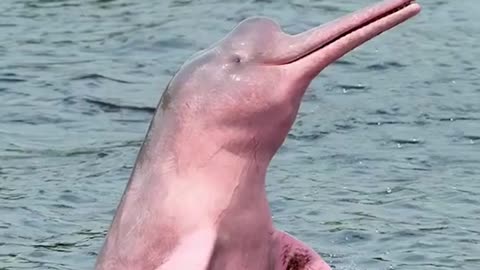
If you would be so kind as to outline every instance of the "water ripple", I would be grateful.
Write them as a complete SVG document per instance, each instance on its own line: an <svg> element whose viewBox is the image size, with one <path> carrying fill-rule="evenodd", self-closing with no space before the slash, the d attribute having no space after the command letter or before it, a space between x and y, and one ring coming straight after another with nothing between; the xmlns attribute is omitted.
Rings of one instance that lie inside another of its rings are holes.
<svg viewBox="0 0 480 270"><path fill-rule="evenodd" d="M423 13L410 22L371 41L328 67L310 85L294 126L268 171L267 190L276 226L293 234L313 247L336 269L477 270L480 262L479 200L480 150L480 82L478 64L480 57L478 16L480 8L476 0L457 1L422 1ZM33 0L11 1L1 1L0 53L0 269L91 269L126 184L157 102L171 77L188 57L222 37L241 19L255 15L271 16L290 33L296 33L328 21L373 1L262 0L240 1L200 0L133 1L123 0Z"/></svg>

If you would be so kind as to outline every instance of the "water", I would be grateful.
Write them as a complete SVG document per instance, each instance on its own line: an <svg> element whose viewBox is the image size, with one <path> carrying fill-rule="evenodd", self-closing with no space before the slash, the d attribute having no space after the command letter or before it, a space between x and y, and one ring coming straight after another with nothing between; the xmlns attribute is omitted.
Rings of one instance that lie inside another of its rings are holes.
<svg viewBox="0 0 480 270"><path fill-rule="evenodd" d="M311 85L294 128L270 168L267 187L275 221L278 227L292 233L318 250L335 269L478 270L480 265L480 27L478 20L480 5L477 0L448 1L424 0L421 16L363 46L323 72ZM91 269L125 185L154 108L168 80L187 57L225 35L237 22L251 15L265 15L276 19L289 32L298 32L369 4L372 0L313 1L303 0L254 1L186 0L145 1L1 0L0 8L0 269Z"/></svg>

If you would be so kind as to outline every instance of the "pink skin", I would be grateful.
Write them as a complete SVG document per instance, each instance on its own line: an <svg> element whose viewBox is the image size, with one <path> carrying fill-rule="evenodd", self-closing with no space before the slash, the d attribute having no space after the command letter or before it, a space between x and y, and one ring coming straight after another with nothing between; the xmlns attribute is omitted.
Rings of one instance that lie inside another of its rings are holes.
<svg viewBox="0 0 480 270"><path fill-rule="evenodd" d="M295 119L303 96L312 79L329 64L368 40L416 15L420 10L420 5L408 0L389 0L346 16L328 24L297 35L285 34L273 21L263 18L252 18L241 23L225 38L207 50L196 55L181 68L171 81L160 102L130 179L96 264L96 269L126 269L161 270L182 269L199 270L236 269L275 270L296 269L329 270L329 266L309 247L291 236L274 228L265 190L265 179L267 168L272 158L285 139Z"/></svg>

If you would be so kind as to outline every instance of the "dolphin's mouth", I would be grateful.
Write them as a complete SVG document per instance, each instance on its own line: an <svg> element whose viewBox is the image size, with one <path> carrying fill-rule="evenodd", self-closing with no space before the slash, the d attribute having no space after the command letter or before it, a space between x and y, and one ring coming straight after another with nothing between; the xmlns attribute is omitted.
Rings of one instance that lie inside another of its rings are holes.
<svg viewBox="0 0 480 270"><path fill-rule="evenodd" d="M324 33L327 37L317 44L317 46L310 47L310 50L307 50L283 64L290 64L307 57L312 54L327 48L333 46L338 42L344 39L351 39L354 43L358 35L362 35L361 31L380 21L395 20L399 23L404 20L408 19L418 13L418 5L415 0L394 0L390 1L386 1L377 6L376 6L359 11L337 20L326 26L325 27ZM371 39L382 32L388 30L391 26L381 26L384 28L379 31L372 31L372 33L367 33L368 37L367 39ZM399 14L401 12L401 16L395 16ZM391 18L389 17L399 17L397 18ZM308 34L308 32L303 34Z"/></svg>
<svg viewBox="0 0 480 270"><path fill-rule="evenodd" d="M345 32L321 46L316 50L319 50L328 46L334 43L338 40L347 36L363 28L368 25L381 19L389 16L407 7L415 2L413 0L406 3L401 6L395 8L383 14L381 14L373 18L368 21L357 26Z"/></svg>

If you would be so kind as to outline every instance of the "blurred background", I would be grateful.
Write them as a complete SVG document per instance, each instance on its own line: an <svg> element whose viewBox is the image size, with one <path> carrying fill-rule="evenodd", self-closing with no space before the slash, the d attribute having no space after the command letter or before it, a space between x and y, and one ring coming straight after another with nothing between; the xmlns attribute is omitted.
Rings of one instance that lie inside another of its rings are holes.
<svg viewBox="0 0 480 270"><path fill-rule="evenodd" d="M480 3L476 0L449 1L422 0L423 12L416 18L358 48L328 68L311 84L294 127L270 167L267 188L276 226L291 233L317 250L334 269L478 270L480 266L480 43ZM277 20L287 32L298 33L375 2L371 0L161 0L96 0L1 0L0 9L0 269L91 269L124 189L156 104L172 75L189 56L221 38L239 22L249 16L264 15Z"/></svg>

